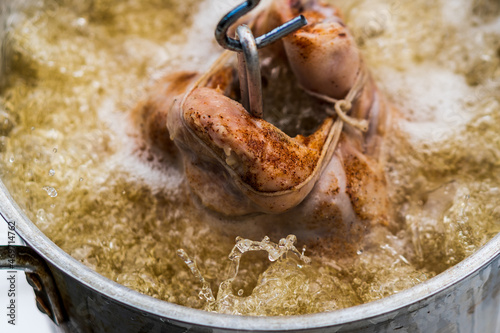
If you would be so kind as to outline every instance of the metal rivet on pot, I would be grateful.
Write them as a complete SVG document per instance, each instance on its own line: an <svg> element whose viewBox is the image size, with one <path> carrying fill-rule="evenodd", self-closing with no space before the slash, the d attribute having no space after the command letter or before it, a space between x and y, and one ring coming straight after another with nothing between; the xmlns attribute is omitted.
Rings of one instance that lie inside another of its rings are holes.
<svg viewBox="0 0 500 333"><path fill-rule="evenodd" d="M26 273L26 279L29 285L36 291L41 291L43 287L37 275L30 273Z"/></svg>
<svg viewBox="0 0 500 333"><path fill-rule="evenodd" d="M49 308L47 307L42 299L38 297L36 297L36 303L37 307L42 313L46 314L50 317L51 316L51 312Z"/></svg>

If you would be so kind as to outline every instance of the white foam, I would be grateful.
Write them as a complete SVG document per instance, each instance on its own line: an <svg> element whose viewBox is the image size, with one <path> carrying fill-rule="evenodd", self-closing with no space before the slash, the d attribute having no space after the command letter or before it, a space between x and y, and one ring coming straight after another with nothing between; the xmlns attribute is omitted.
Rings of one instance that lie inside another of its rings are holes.
<svg viewBox="0 0 500 333"><path fill-rule="evenodd" d="M122 170L131 176L133 181L144 182L154 192L172 192L177 190L182 183L184 178L182 171L171 165L166 165L162 170L154 168L149 164L137 152L138 145L135 136L138 135L137 130L130 121L130 115L119 110L113 99L109 98L100 107L98 111L100 119L104 121L108 127L112 130L121 146L116 152L107 159L105 168L108 170Z"/></svg>
<svg viewBox="0 0 500 333"><path fill-rule="evenodd" d="M443 21L447 22L448 24L453 25L457 27L463 27L464 23L465 22L469 21L470 17L471 9L472 2L468 1L459 1L455 0L453 1L445 1L443 4L443 12L442 10Z"/></svg>
<svg viewBox="0 0 500 333"><path fill-rule="evenodd" d="M474 98L476 93L474 88L468 86L463 75L456 74L442 67L438 67L434 64L425 63L417 65L402 72L389 67L379 68L377 74L386 91L399 110L403 118L400 124L403 131L408 133L414 144L421 142L439 142L446 139L455 134L469 122L474 113L466 107L466 102Z"/></svg>
<svg viewBox="0 0 500 333"><path fill-rule="evenodd" d="M187 29L186 33L181 35L181 39L174 38L166 42L163 46L169 56L164 59L163 68L153 75L153 79L157 79L169 72L183 70L188 70L203 71L208 69L210 65L214 62L224 49L216 43L214 36L215 28L221 17L234 7L240 3L238 1L230 0L219 0L217 1L204 1L199 4L198 11L192 18L192 25Z"/></svg>

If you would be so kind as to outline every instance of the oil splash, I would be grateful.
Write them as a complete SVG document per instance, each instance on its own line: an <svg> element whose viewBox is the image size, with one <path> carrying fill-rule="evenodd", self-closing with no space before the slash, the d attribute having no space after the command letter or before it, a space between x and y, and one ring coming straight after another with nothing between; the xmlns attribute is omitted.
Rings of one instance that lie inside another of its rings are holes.
<svg viewBox="0 0 500 333"><path fill-rule="evenodd" d="M241 257L246 253L256 251L267 251L269 262L275 262L280 260L287 261L287 264L294 265L299 269L303 267L303 263L307 265L311 263L311 259L305 255L306 246L304 246L301 253L295 246L298 238L294 235L289 235L285 238L281 238L278 243L273 243L267 235L260 241L255 241L237 236L236 243L228 257L230 261L227 277L219 286L217 297L215 297L210 285L203 276L195 262L182 248L177 251L178 256L182 259L189 268L194 276L201 282L202 288L198 296L206 301L205 310L215 312L222 312L221 309L231 303L231 310L232 314L236 310L235 303L241 303L252 298L252 296L242 297L244 291L239 289L236 296L233 291L233 282L236 278L239 272ZM300 261L297 262L286 257L289 252L295 254Z"/></svg>

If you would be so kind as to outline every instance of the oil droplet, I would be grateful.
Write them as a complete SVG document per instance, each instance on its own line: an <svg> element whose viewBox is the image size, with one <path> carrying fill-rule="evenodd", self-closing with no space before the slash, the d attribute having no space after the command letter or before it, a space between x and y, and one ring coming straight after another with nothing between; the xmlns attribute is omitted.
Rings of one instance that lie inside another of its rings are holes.
<svg viewBox="0 0 500 333"><path fill-rule="evenodd" d="M81 183L84 179L83 178L79 178L79 180Z"/></svg>
<svg viewBox="0 0 500 333"><path fill-rule="evenodd" d="M206 281L201 273L197 267L196 262L193 261L186 252L182 249L178 249L177 254L185 263L189 268L194 276L202 283L202 289L199 294L200 298L205 299L209 304L215 302L216 300L211 289L210 284Z"/></svg>
<svg viewBox="0 0 500 333"><path fill-rule="evenodd" d="M54 148L53 151L55 153L57 153L58 149L57 151L57 148Z"/></svg>
<svg viewBox="0 0 500 333"><path fill-rule="evenodd" d="M44 210L45 209L39 209L37 212L36 216L37 218L37 222L46 222L47 218L46 214Z"/></svg>
<svg viewBox="0 0 500 333"><path fill-rule="evenodd" d="M55 170L54 169L50 169L49 172L49 176L54 176L55 174Z"/></svg>
<svg viewBox="0 0 500 333"><path fill-rule="evenodd" d="M85 18L82 17L78 18L75 22L76 26L82 27L86 25L87 24L87 20Z"/></svg>
<svg viewBox="0 0 500 333"><path fill-rule="evenodd" d="M15 161L14 157L10 157L9 162L12 163Z"/></svg>
<svg viewBox="0 0 500 333"><path fill-rule="evenodd" d="M58 194L55 188L48 186L46 186L42 188L47 192L47 194L51 197L56 197Z"/></svg>

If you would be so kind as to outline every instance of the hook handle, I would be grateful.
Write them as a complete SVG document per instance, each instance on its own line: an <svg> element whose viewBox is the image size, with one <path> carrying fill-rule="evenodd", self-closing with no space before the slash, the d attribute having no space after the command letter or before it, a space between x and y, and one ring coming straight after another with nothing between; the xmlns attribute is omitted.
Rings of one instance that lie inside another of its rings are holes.
<svg viewBox="0 0 500 333"><path fill-rule="evenodd" d="M240 18L251 11L253 9L260 3L260 0L247 0L232 10L221 19L215 30L215 37L217 41L223 48L238 52L242 52L243 48L240 41L227 36L227 30ZM306 25L308 20L303 16L301 15L274 29L270 32L256 38L256 42L257 48L262 48L298 29Z"/></svg>
<svg viewBox="0 0 500 333"><path fill-rule="evenodd" d="M216 28L215 33L215 37L218 43L223 47L232 51L241 52L242 48L241 44L237 39L231 38L227 36L227 30L240 18L248 13L257 6L260 2L260 0L248 0L238 6L225 15L219 22Z"/></svg>
<svg viewBox="0 0 500 333"><path fill-rule="evenodd" d="M258 48L262 48L276 41L297 30L304 26L308 23L306 18L302 15L300 15L267 33L263 35L256 38L256 43Z"/></svg>

